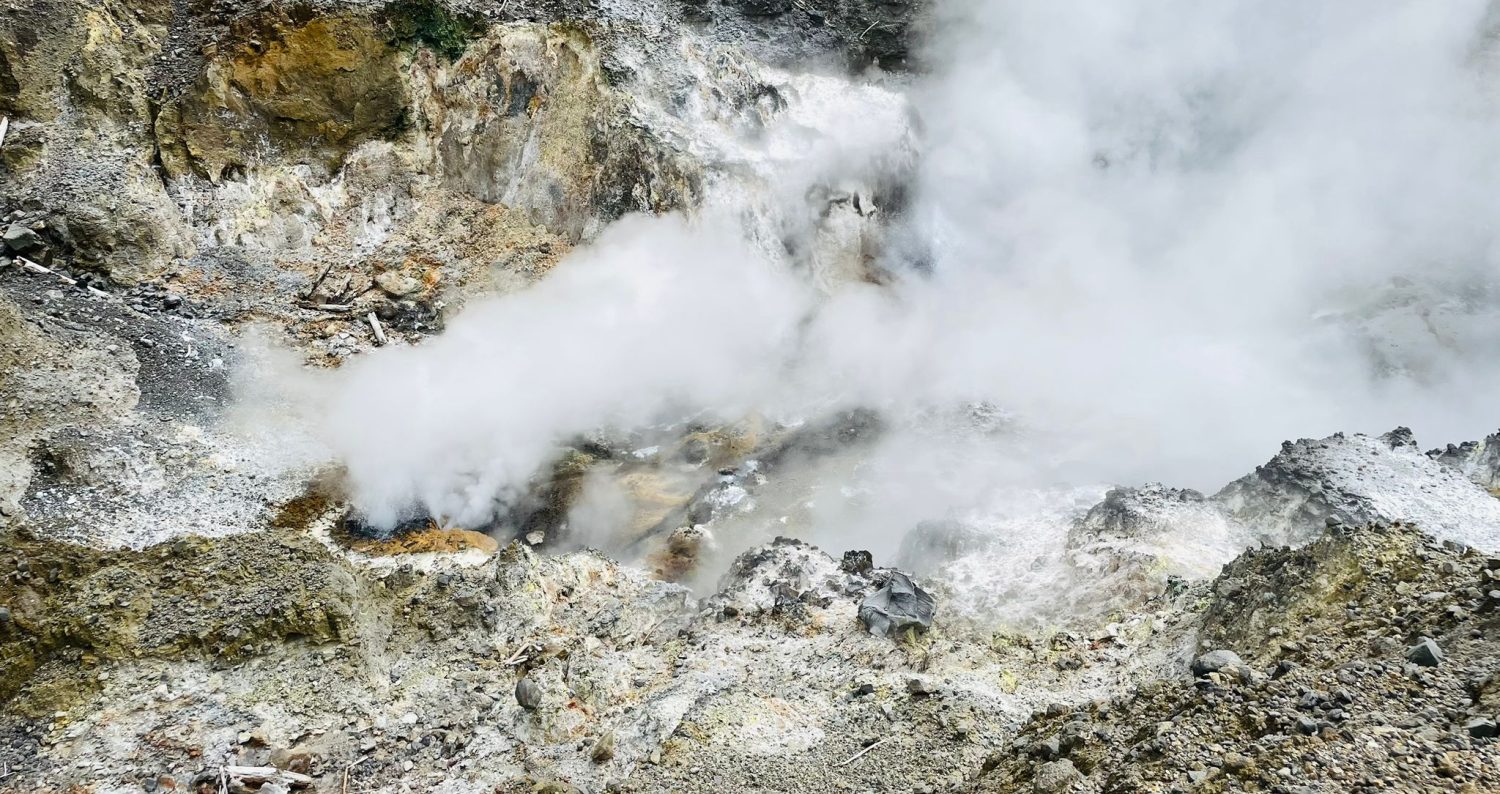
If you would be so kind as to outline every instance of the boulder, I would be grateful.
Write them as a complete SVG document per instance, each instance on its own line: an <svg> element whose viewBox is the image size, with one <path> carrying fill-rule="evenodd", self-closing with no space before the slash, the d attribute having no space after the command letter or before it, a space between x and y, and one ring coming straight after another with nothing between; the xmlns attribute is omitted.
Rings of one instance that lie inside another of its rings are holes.
<svg viewBox="0 0 1500 794"><path fill-rule="evenodd" d="M859 618L873 636L896 636L909 629L925 631L931 626L935 612L936 602L933 596L918 586L905 573L891 572L884 586L861 601L858 613Z"/></svg>
<svg viewBox="0 0 1500 794"><path fill-rule="evenodd" d="M1249 681L1253 675L1249 666L1233 650L1220 650L1210 651L1193 660L1193 674L1200 678L1215 672L1222 675L1234 675L1242 681Z"/></svg>
<svg viewBox="0 0 1500 794"><path fill-rule="evenodd" d="M3 244L8 251L18 254L27 254L44 247L44 241L38 233L27 227L11 223L3 234Z"/></svg>
<svg viewBox="0 0 1500 794"><path fill-rule="evenodd" d="M518 704L524 709L531 711L536 710L542 703L542 688L529 676L523 676L517 681L514 692Z"/></svg>
<svg viewBox="0 0 1500 794"><path fill-rule="evenodd" d="M1445 654L1432 638L1422 637L1417 644L1409 648L1405 657L1411 662L1420 666L1429 667L1437 667L1445 660Z"/></svg>

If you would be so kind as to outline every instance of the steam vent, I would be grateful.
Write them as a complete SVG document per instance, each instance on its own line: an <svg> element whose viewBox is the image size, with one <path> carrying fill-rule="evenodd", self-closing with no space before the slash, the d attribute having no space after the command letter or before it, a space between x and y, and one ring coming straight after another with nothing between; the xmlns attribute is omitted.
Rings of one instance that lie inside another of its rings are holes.
<svg viewBox="0 0 1500 794"><path fill-rule="evenodd" d="M1218 0L0 0L0 794L912 794L1500 792L1500 32L1490 0Z"/></svg>

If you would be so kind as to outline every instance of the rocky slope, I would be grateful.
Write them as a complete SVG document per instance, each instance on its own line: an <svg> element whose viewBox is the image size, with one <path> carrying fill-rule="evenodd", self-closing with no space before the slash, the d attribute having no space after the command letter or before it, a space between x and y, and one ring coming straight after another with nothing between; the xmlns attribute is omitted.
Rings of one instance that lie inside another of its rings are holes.
<svg viewBox="0 0 1500 794"><path fill-rule="evenodd" d="M312 368L334 368L381 345L419 345L468 301L528 287L622 214L732 205L754 238L786 256L816 284L878 283L917 133L901 95L929 9L924 3L745 0L574 2L4 0L0 10L0 198L5 251L0 270L0 791L841 791L1490 790L1495 788L1500 528L1495 437L1422 453L1408 432L1288 442L1266 465L1212 495L1157 485L1048 492L990 524L930 515L882 552L810 546L828 493L913 418L846 406L797 422L764 417L605 431L569 440L508 513L472 531L418 520L380 533L353 516L341 471L312 437L254 421L286 392L260 382L273 348ZM941 419L979 444L1011 443L1006 421L978 404ZM810 168L804 150L832 139L848 157L829 173ZM887 633L872 615L912 609Z"/></svg>

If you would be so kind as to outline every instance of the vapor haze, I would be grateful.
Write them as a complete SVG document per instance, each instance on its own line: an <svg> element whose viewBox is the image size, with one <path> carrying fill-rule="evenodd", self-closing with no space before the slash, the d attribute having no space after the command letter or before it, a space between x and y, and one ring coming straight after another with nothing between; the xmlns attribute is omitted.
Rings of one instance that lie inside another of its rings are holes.
<svg viewBox="0 0 1500 794"><path fill-rule="evenodd" d="M696 218L624 219L529 290L472 305L420 348L382 350L339 373L322 432L350 471L356 505L377 525L415 509L461 523L481 522L511 503L570 436L593 429L757 413L793 420L838 407L871 406L899 418L976 402L1000 407L1015 419L1012 436L971 438L905 421L860 469L856 508L827 506L820 529L858 543L928 517L994 509L997 486L1158 480L1211 490L1268 457L1282 438L1410 424L1430 443L1476 437L1500 420L1489 398L1500 384L1500 298L1497 294L1500 122L1486 2L1169 2L1104 4L1078 1L942 3L926 75L906 93L922 129L918 165L874 177L911 180L911 200L884 241L884 285L831 274L828 262L872 243L864 226L782 224L814 240L791 257L713 211ZM909 161L871 151L872 142L910 142L904 131L882 136L843 115L818 126L792 93L798 135L821 134L816 161L781 159L774 189L740 185L726 195L778 206L782 218L805 218L808 189L871 182L870 168ZM889 107L863 124L890 124Z"/></svg>

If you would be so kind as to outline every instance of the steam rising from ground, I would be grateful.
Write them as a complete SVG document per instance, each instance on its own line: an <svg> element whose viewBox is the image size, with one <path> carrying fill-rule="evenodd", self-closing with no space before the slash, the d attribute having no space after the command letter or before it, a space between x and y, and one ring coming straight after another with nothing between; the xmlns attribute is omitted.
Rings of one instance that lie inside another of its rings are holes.
<svg viewBox="0 0 1500 794"><path fill-rule="evenodd" d="M1388 2L975 2L942 5L932 74L909 91L925 140L912 175L914 201L891 224L882 264L892 277L886 286L829 277L818 256L786 256L721 217L625 219L530 290L468 307L441 337L416 348L383 350L340 374L324 430L350 471L357 503L375 523L389 525L414 506L471 525L513 500L568 437L594 428L761 414L795 419L838 407L871 406L901 418L983 401L1009 411L1021 432L1002 441L903 422L862 469L860 507L829 509L825 531L896 531L916 519L993 508L995 485L1158 480L1211 489L1267 457L1281 438L1410 424L1433 442L1477 436L1496 422L1489 398L1500 384L1500 239L1500 132L1490 18L1483 0ZM894 161L869 143L889 139L844 116L821 126L820 163L785 163L767 193L785 218L806 217L806 188L871 178L871 169Z"/></svg>

